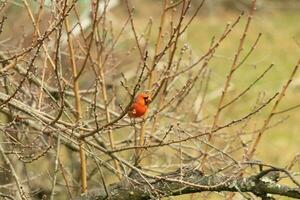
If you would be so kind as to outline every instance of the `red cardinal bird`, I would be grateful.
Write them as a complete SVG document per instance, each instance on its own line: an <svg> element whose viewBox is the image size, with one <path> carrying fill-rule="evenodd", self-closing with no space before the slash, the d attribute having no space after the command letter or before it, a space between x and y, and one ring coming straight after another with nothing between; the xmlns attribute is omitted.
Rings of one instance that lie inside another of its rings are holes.
<svg viewBox="0 0 300 200"><path fill-rule="evenodd" d="M151 101L151 99L149 95L145 93L139 93L135 98L134 102L131 106L128 111L128 116L132 118L136 118L141 117L147 112L148 106Z"/></svg>

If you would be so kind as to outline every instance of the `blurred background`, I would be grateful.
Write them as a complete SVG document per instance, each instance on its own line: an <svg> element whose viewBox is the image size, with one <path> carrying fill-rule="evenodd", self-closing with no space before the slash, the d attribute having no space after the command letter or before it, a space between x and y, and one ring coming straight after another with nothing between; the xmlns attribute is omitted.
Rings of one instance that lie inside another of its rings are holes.
<svg viewBox="0 0 300 200"><path fill-rule="evenodd" d="M271 64L276 65L247 95L243 97L241 102L226 112L226 120L230 121L237 118L247 112L259 96L272 94L280 90L287 79L300 56L300 0L258 0L256 13L247 36L245 47L250 48L257 37L261 33L261 38L255 50L247 60L242 68L236 72L229 91L233 93L246 87ZM197 16L181 39L182 44L188 45L191 50L191 57L200 57L209 47L214 36L220 36L228 22L232 22L239 16L242 11L248 11L251 1L247 0L207 0ZM257 152L256 158L265 162L283 167L300 152L300 109L295 109L290 112L284 113L272 121L272 125L263 137ZM6 15L7 21L0 36L0 51L5 52L9 50L11 54L21 49L31 45L34 30L25 8L21 0L0 0L5 6L1 13L1 17ZM212 69L211 78L205 111L208 115L215 113L215 109L218 102L218 98L226 78L225 74L229 71L240 38L247 18L243 19L218 49L210 63ZM131 0L131 5L135 8L134 19L138 32L145 30L146 25L151 19L153 24L153 30L157 30L159 23L163 2L159 0ZM136 76L136 71L130 66L137 65L138 60L133 56L128 56L124 53L118 53L122 51L127 52L127 48L134 40L128 27L117 49L117 56L120 62L118 70L123 72L129 80ZM111 0L108 9L108 15L113 25L117 27L122 24L128 15L125 3L121 0ZM278 110L284 109L300 103L300 77L297 75ZM91 25L90 15L91 5L85 0L79 0L77 6L83 28L88 30ZM36 13L40 8L41 2L45 4L45 9L51 1L47 0L28 1L30 8ZM86 73L80 81L83 88L90 88L93 83L89 73ZM121 75L115 74L107 77L107 85L113 85L121 81ZM40 22L40 30L46 30L49 26L47 22L50 16L46 11ZM253 127L260 126L268 113L258 115L257 124L252 124ZM202 1L194 0L192 10L196 8ZM75 36L81 32L75 28L72 32ZM151 42L155 43L155 38L151 38ZM178 80L178 85L185 80ZM62 38L62 45L66 44ZM198 94L191 94L194 98ZM74 23L77 21L73 15ZM119 94L121 99L124 94Z"/></svg>

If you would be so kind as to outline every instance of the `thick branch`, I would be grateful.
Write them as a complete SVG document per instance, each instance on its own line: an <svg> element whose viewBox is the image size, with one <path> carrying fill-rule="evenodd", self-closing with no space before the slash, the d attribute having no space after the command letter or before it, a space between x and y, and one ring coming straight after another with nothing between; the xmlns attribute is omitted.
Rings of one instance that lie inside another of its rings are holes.
<svg viewBox="0 0 300 200"><path fill-rule="evenodd" d="M198 193L206 191L217 192L223 192L227 191L234 192L249 192L254 194L257 196L264 196L267 194L273 194L296 198L300 198L300 188L292 188L288 186L279 184L266 176L257 179L257 176L251 176L246 178L240 177L231 177L218 175L206 176L199 171L194 170L185 172L181 180L180 177L180 170L159 176L155 179L151 178L145 179L139 177L133 180L134 182L129 183L127 179L119 183L112 184L108 187L109 197L107 197L106 192L102 189L98 189L76 198L76 200L90 200L95 199L100 200L104 199L115 200L136 200L157 199L159 197L175 196L185 194Z"/></svg>

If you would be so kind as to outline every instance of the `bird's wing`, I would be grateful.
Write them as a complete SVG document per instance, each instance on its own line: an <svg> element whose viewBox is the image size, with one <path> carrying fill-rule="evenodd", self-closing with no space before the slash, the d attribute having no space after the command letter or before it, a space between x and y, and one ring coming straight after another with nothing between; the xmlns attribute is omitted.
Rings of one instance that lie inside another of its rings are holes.
<svg viewBox="0 0 300 200"><path fill-rule="evenodd" d="M136 112L134 105L133 104L130 108L129 106L128 113L129 116L133 116L137 113Z"/></svg>

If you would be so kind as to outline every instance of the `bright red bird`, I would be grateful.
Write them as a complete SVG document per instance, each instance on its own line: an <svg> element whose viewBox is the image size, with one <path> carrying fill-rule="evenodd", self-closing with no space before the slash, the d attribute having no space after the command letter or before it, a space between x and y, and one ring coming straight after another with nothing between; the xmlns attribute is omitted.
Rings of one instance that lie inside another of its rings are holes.
<svg viewBox="0 0 300 200"><path fill-rule="evenodd" d="M150 104L151 100L151 96L145 93L139 93L135 98L134 102L133 103L129 109L128 112L128 116L132 118L136 118L141 117L146 113L148 109L148 105Z"/></svg>

